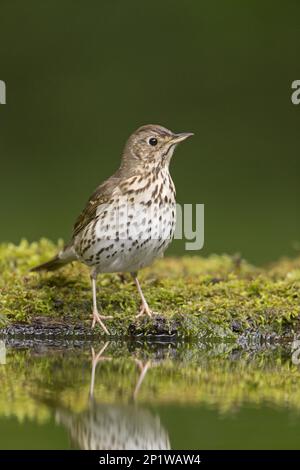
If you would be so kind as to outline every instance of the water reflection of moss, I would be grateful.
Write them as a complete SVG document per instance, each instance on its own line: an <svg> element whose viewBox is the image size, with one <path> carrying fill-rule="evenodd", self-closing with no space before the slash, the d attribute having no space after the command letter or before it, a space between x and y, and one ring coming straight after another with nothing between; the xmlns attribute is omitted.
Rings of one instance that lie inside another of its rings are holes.
<svg viewBox="0 0 300 470"><path fill-rule="evenodd" d="M203 404L215 407L221 412L233 411L245 403L257 405L267 402L272 405L288 407L299 410L300 406L300 369L295 365L280 351L266 351L255 354L236 350L229 346L222 350L201 350L196 346L185 348L175 354L167 351L161 359L151 353L147 354L137 351L130 353L123 346L108 348L107 355L113 359L98 365L95 384L95 397L98 403L117 404L131 403L138 376L137 368L133 359L141 354L143 359L150 359L151 365L140 389L137 399L138 403L155 405L166 403ZM7 416L16 415L21 422L25 417L34 418L40 421L47 420L50 415L50 409L67 409L77 413L84 411L88 405L91 365L89 351L81 352L54 352L46 356L27 351L8 351L7 365L0 368L1 393L0 398L0 414Z"/></svg>
<svg viewBox="0 0 300 470"><path fill-rule="evenodd" d="M220 337L234 338L242 331L249 329L281 332L288 328L297 327L299 314L300 282L300 258L293 260L282 260L267 269L256 268L235 257L213 255L205 259L197 257L165 258L146 270L141 275L146 296L153 309L161 312L168 321L173 321L179 334L188 336L209 335ZM32 321L37 317L47 317L59 321L63 319L67 324L79 322L88 326L91 303L90 284L86 267L78 263L66 267L59 272L41 275L30 273L28 269L49 258L57 251L57 245L45 240L30 244L23 240L20 245L4 244L0 245L0 301L2 322ZM139 330L139 325L134 319L138 300L135 288L130 281L123 283L117 275L101 275L99 279L99 300L105 313L114 315L114 320L108 323L112 332L119 335L128 334L128 326L134 324ZM151 331L151 323L142 326L142 332Z"/></svg>

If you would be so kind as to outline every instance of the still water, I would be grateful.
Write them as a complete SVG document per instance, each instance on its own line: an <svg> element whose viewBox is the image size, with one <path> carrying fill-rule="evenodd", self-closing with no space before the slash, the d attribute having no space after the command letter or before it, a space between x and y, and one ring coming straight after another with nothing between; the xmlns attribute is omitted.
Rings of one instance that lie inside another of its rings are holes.
<svg viewBox="0 0 300 470"><path fill-rule="evenodd" d="M292 361L290 347L261 347L253 349L240 348L232 344L112 342L89 343L78 341L22 341L1 341L0 374L1 391L0 398L0 449L7 449L148 449L157 449L300 448L300 367Z"/></svg>

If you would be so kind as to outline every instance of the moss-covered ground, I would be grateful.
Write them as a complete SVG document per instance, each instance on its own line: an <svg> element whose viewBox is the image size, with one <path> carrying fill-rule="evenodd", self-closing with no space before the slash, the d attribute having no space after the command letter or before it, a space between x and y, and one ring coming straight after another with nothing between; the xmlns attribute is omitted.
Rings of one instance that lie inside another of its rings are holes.
<svg viewBox="0 0 300 470"><path fill-rule="evenodd" d="M140 273L140 278L145 295L151 308L160 314L152 320L135 318L139 305L138 295L130 277L126 275L123 279L117 274L103 274L98 277L98 301L104 314L113 315L113 319L106 322L113 336L132 336L163 334L184 337L211 337L234 340L242 335L255 332L282 336L291 335L299 329L300 315L300 257L291 260L283 259L265 268L255 267L235 256L223 255L212 255L207 258L194 256L177 258L165 257ZM73 263L53 273L30 273L31 268L51 258L63 243L55 244L45 239L33 243L22 241L19 245L5 244L0 245L0 325L3 331L14 333L13 327L32 326L31 333L42 326L70 331L74 328L90 331L91 292L88 268L80 263ZM94 334L104 334L97 327Z"/></svg>

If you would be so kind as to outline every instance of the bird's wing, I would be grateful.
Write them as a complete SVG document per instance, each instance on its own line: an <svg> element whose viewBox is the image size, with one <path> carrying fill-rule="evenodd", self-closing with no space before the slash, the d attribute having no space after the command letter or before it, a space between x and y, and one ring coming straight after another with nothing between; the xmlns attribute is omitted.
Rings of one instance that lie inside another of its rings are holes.
<svg viewBox="0 0 300 470"><path fill-rule="evenodd" d="M112 176L98 187L97 188L89 199L84 209L79 216L76 221L73 230L73 239L91 222L96 214L98 209L102 203L105 208L105 203L109 202L113 193L116 189L118 185L119 181L118 171L116 174Z"/></svg>

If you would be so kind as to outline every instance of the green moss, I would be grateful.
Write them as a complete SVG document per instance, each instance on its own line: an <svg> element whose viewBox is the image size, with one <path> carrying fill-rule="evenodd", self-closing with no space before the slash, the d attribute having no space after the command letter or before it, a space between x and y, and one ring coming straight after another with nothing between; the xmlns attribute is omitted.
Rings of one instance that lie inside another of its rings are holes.
<svg viewBox="0 0 300 470"><path fill-rule="evenodd" d="M139 302L138 295L130 277L125 276L125 282L116 274L108 274L98 275L98 301L104 313L115 317L107 323L113 335L172 333L184 336L212 336L220 338L234 339L243 332L248 331L275 332L279 334L297 329L300 312L300 257L293 260L284 259L266 268L257 268L235 257L211 255L207 258L196 257L166 258L158 261L152 266L141 272L140 277L145 295L152 309L161 315L153 320L135 320ZM91 293L88 269L80 263L73 263L56 272L39 274L30 272L29 269L51 258L62 244L62 240L57 245L43 238L41 241L29 244L25 239L18 246L11 244L0 244L0 321L2 325L20 322L33 323L39 318L50 319L59 323L84 325L88 328L90 323L91 303Z"/></svg>

